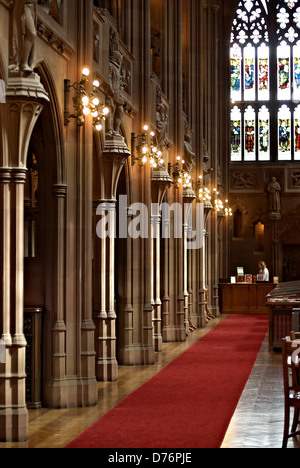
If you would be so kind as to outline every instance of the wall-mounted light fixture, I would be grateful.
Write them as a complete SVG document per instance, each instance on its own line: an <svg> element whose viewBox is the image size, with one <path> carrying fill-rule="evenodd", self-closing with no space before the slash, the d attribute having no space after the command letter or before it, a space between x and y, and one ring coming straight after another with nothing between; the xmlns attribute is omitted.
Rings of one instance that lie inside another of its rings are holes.
<svg viewBox="0 0 300 468"><path fill-rule="evenodd" d="M86 117L91 115L93 119L93 126L98 131L102 131L102 123L110 111L101 101L97 95L97 93L100 87L100 82L96 77L93 81L93 91L89 93L86 89L86 86L90 72L88 68L84 68L82 71L82 77L80 81L72 84L69 79L65 79L64 84L64 105L65 109L64 114L64 121L65 125L69 124L72 118L77 120L77 125L82 126L84 125ZM73 106L76 112L71 113L69 109L70 93L71 88L73 88L76 94L73 98Z"/></svg>
<svg viewBox="0 0 300 468"><path fill-rule="evenodd" d="M229 205L229 200L225 200L225 216L227 217L231 217L233 216L233 212L231 207Z"/></svg>
<svg viewBox="0 0 300 468"><path fill-rule="evenodd" d="M207 202L211 203L212 198L210 189L206 187L204 187L203 180L203 176L200 175L199 177L199 181L197 185L197 189L198 195L200 202L204 203Z"/></svg>
<svg viewBox="0 0 300 468"><path fill-rule="evenodd" d="M220 195L217 189L218 188L214 188L213 190L213 194L212 198L213 202L213 206L214 210L216 210L219 214L223 213L224 205L219 195Z"/></svg>
<svg viewBox="0 0 300 468"><path fill-rule="evenodd" d="M143 128L143 133L136 136L135 133L132 133L132 166L137 162L141 168L149 162L153 169L164 166L165 162L163 158L163 153L162 149L157 146L155 140L155 132L150 130L149 126L145 125ZM137 152L137 158L135 155L135 149Z"/></svg>
<svg viewBox="0 0 300 468"><path fill-rule="evenodd" d="M177 189L182 185L184 189L187 189L192 188L193 184L191 175L186 171L183 168L185 161L180 158L182 157L178 156L176 160L176 162L173 166L170 162L168 168L168 169L170 176L172 171L173 178L175 187Z"/></svg>

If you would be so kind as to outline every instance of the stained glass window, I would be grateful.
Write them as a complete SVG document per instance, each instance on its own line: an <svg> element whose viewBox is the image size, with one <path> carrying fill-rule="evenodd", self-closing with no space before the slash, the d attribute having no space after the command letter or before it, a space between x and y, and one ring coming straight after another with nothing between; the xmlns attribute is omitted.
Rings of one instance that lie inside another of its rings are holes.
<svg viewBox="0 0 300 468"><path fill-rule="evenodd" d="M241 48L237 46L236 47L232 47L231 52L231 60L230 64L231 68L231 98L233 102L242 100L241 99L241 63L242 59L241 52Z"/></svg>
<svg viewBox="0 0 300 468"><path fill-rule="evenodd" d="M242 161L241 142L241 113L240 109L236 106L232 109L231 116L231 155L232 161Z"/></svg>
<svg viewBox="0 0 300 468"><path fill-rule="evenodd" d="M259 155L258 159L261 161L270 161L270 115L269 111L266 106L262 106L259 111L258 115L259 121Z"/></svg>
<svg viewBox="0 0 300 468"><path fill-rule="evenodd" d="M279 1L263 0L240 0L232 26L230 63L231 79L231 100L232 104L231 125L232 140L231 147L231 161L277 161L300 160L300 0L283 0Z"/></svg>
<svg viewBox="0 0 300 468"><path fill-rule="evenodd" d="M295 160L300 160L300 105L298 105L295 110L294 113L294 134L295 156Z"/></svg>
<svg viewBox="0 0 300 468"><path fill-rule="evenodd" d="M278 115L278 160L291 160L291 112L289 108L284 104L279 110Z"/></svg>
<svg viewBox="0 0 300 468"><path fill-rule="evenodd" d="M256 115L254 109L249 105L245 112L244 117L244 131L245 153L245 161L255 161L256 157L255 149L255 135L256 119Z"/></svg>

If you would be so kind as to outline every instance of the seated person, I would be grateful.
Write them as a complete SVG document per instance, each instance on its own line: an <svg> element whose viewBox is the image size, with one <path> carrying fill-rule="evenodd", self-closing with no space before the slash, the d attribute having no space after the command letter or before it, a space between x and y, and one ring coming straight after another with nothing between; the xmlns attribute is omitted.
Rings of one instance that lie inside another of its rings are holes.
<svg viewBox="0 0 300 468"><path fill-rule="evenodd" d="M261 261L258 265L259 270L259 274L264 275L263 280L263 282L269 282L270 280L270 276L269 271L265 262Z"/></svg>

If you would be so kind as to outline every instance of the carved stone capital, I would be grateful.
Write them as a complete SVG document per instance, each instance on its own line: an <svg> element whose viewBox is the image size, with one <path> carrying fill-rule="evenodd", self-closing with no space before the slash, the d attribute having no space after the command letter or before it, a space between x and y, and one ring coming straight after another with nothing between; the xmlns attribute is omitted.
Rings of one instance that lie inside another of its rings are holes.
<svg viewBox="0 0 300 468"><path fill-rule="evenodd" d="M34 126L42 110L45 103L49 101L48 96L40 81L40 79L36 74L32 74L27 79L21 76L15 77L11 77L8 82L6 92L5 117L2 128L3 136L9 149L8 155L3 155L2 165L14 167L26 167L26 163L28 147ZM3 159L7 157L7 162Z"/></svg>
<svg viewBox="0 0 300 468"><path fill-rule="evenodd" d="M125 142L124 138L120 135L106 135L105 145L102 153L103 169L101 177L101 190L102 194L101 198L107 200L115 200L116 198L117 188L121 172L128 158L131 154Z"/></svg>
<svg viewBox="0 0 300 468"><path fill-rule="evenodd" d="M166 192L170 187L172 184L172 180L169 174L165 168L160 168L156 169L153 169L152 172L152 179L151 177L152 183L151 187L152 189L152 202L161 205L161 204L164 198Z"/></svg>

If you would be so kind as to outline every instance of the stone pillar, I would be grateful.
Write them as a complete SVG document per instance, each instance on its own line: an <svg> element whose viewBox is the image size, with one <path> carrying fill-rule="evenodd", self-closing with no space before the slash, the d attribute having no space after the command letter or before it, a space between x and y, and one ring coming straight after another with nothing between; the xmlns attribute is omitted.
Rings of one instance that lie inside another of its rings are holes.
<svg viewBox="0 0 300 468"><path fill-rule="evenodd" d="M51 262L52 274L50 275L51 287L50 285L51 295L50 299L51 307L51 314L47 323L47 327L51 332L49 352L51 359L51 365L45 369L44 394L44 402L47 407L52 408L66 408L68 405L68 393L66 383L66 322L64 300L66 286L65 281L65 209L67 189L66 185L54 185L52 188L52 222L51 239L52 245L51 251L52 255Z"/></svg>
<svg viewBox="0 0 300 468"><path fill-rule="evenodd" d="M187 245L188 239L188 234L190 231L192 223L192 204L196 197L194 191L191 189L185 189L183 193L184 213L183 238L183 254L184 260L183 264L184 274L184 320L186 335L188 335L190 326L189 321L189 293L188 289L189 283L189 271L191 268L191 251L188 251Z"/></svg>
<svg viewBox="0 0 300 468"><path fill-rule="evenodd" d="M152 171L152 202L153 210L151 216L151 230L153 237L152 242L153 250L152 261L153 305L154 308L153 315L154 348L156 352L161 352L163 339L162 334L162 311L161 288L161 219L160 208L167 190L171 186L172 180L167 171L163 168Z"/></svg>
<svg viewBox="0 0 300 468"><path fill-rule="evenodd" d="M2 141L6 143L0 149L0 195L1 199L0 220L1 241L0 246L0 262L3 269L0 285L0 299L1 303L0 318L0 335L6 346L6 364L0 364L0 442L19 442L26 441L28 437L28 415L26 406L25 385L25 356L26 342L23 331L24 301L24 190L26 175L26 163L28 147L33 128L43 108L43 104L48 98L38 78L34 73L26 77L22 75L10 78L7 87L5 110L1 112L1 121Z"/></svg>
<svg viewBox="0 0 300 468"><path fill-rule="evenodd" d="M96 324L96 376L98 381L115 381L118 377L118 366L116 354L116 325L115 296L115 247L116 225L116 198L118 181L123 167L127 159L130 155L130 151L126 145L123 137L114 133L113 135L106 135L105 146L101 156L103 163L101 177L101 200L102 206L106 208L107 216L110 228L110 232L107 237L105 232L99 233L101 245L100 249L101 273L99 280L102 284L100 294L100 310L94 319Z"/></svg>
<svg viewBox="0 0 300 468"><path fill-rule="evenodd" d="M212 5L212 62L213 69L212 73L213 103L213 108L214 122L212 122L212 134L213 142L212 149L214 173L213 172L214 187L218 188L219 149L219 135L217 122L219 121L218 80L218 68L219 64L218 43L218 26L217 19L219 8L217 5ZM219 304L219 272L220 254L218 234L218 211L213 211L212 230L212 247L213 265L212 269L213 279L213 315L217 317L220 315Z"/></svg>

